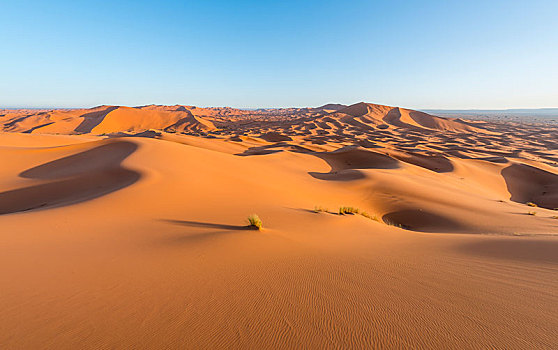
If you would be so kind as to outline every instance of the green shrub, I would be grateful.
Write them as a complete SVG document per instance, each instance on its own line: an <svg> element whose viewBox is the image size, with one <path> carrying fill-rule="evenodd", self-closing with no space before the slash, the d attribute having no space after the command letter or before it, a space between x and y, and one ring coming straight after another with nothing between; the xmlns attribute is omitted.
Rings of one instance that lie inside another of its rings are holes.
<svg viewBox="0 0 558 350"><path fill-rule="evenodd" d="M338 213L340 215L347 215L345 214L355 215L359 214L364 217L375 221L380 222L379 218L375 215L371 215L368 213L364 211L362 211L358 208L354 207L343 206L339 208Z"/></svg>
<svg viewBox="0 0 558 350"><path fill-rule="evenodd" d="M263 223L259 216L255 214L251 214L247 219L250 227L255 228L253 229L261 230L263 227Z"/></svg>

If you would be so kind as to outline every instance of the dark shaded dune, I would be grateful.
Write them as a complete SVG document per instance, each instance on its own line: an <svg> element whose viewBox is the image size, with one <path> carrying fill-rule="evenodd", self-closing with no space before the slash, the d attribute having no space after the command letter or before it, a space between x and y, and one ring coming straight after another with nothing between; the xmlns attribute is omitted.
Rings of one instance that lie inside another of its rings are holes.
<svg viewBox="0 0 558 350"><path fill-rule="evenodd" d="M348 127L355 127L360 131L369 131L374 129L374 127L368 125L358 120L351 116L352 117L345 117L341 118L341 121L346 124L345 129Z"/></svg>
<svg viewBox="0 0 558 350"><path fill-rule="evenodd" d="M386 224L398 226L409 230L421 232L463 232L467 230L462 224L450 218L437 214L418 209L403 209L385 214L382 219Z"/></svg>
<svg viewBox="0 0 558 350"><path fill-rule="evenodd" d="M320 180L333 181L350 181L364 179L366 176L360 171L352 169L347 169L349 170L344 170L327 173L312 172L308 172L309 175L315 178Z"/></svg>
<svg viewBox="0 0 558 350"><path fill-rule="evenodd" d="M509 162L507 158L503 157L493 156L495 157L476 158L479 160L481 160L489 162L494 163L504 164Z"/></svg>
<svg viewBox="0 0 558 350"><path fill-rule="evenodd" d="M418 166L439 173L445 173L450 172L454 170L454 166L449 159L443 156L439 155L428 156L407 152L409 153L404 153L400 153L390 154L392 157L404 162Z"/></svg>
<svg viewBox="0 0 558 350"><path fill-rule="evenodd" d="M291 144L286 142L279 142L269 145L257 146L251 147L244 151L245 152L234 154L240 156L246 156L263 155L281 152L282 151L288 151L296 153L314 153L314 151L304 147L295 144Z"/></svg>
<svg viewBox="0 0 558 350"><path fill-rule="evenodd" d="M42 184L4 192L0 193L0 215L42 208L49 208L63 206L97 198L128 186L136 182L140 177L139 173L126 169L111 169L103 171L96 172L69 179Z"/></svg>
<svg viewBox="0 0 558 350"><path fill-rule="evenodd" d="M551 209L558 208L558 175L549 172L535 167L523 164L514 164L502 169L501 173L506 183L508 191L511 195L510 199L516 202L523 203L532 202L543 208Z"/></svg>
<svg viewBox="0 0 558 350"><path fill-rule="evenodd" d="M260 136L260 138L268 142L275 142L288 141L292 141L292 138L290 137L277 132L269 132Z"/></svg>
<svg viewBox="0 0 558 350"><path fill-rule="evenodd" d="M360 146L364 148L379 148L382 147L378 145L373 142L372 142L368 140L358 140L357 143Z"/></svg>
<svg viewBox="0 0 558 350"><path fill-rule="evenodd" d="M58 179L106 169L112 169L118 167L123 160L137 149L137 145L131 142L115 140L83 152L46 163L27 170L18 175L25 178L44 179Z"/></svg>
<svg viewBox="0 0 558 350"><path fill-rule="evenodd" d="M100 111L91 112L81 115L83 119L82 123L73 131L80 133L90 133L92 130L94 128L102 122L108 113L119 108L118 106L112 106Z"/></svg>
<svg viewBox="0 0 558 350"><path fill-rule="evenodd" d="M488 257L511 260L540 263L549 263L558 264L558 241L554 240L543 240L505 239L507 240L481 241L458 246L457 251L474 256Z"/></svg>
<svg viewBox="0 0 558 350"><path fill-rule="evenodd" d="M96 198L126 187L138 181L141 175L137 172L121 167L121 162L138 148L134 143L123 141L113 141L108 143L74 155L66 157L32 168L21 173L21 177L43 180L55 180L48 182L0 193L0 214L7 214L42 208L52 208L76 203Z"/></svg>
<svg viewBox="0 0 558 350"><path fill-rule="evenodd" d="M194 116L190 111L186 110L183 111L178 109L174 112L180 113L186 115L175 123L162 129L168 132L177 132L200 131L207 131L216 129L215 125L211 122L200 117Z"/></svg>
<svg viewBox="0 0 558 350"><path fill-rule="evenodd" d="M25 115L21 117L20 117L10 121L10 122L5 123L3 127L4 130L8 131L17 126L18 123L23 121L31 115ZM2 116L4 116L3 114Z"/></svg>
<svg viewBox="0 0 558 350"><path fill-rule="evenodd" d="M333 171L337 171L349 169L395 169L400 167L399 161L389 156L379 153L356 148L344 148L331 152L314 153L314 155L326 161Z"/></svg>
<svg viewBox="0 0 558 350"><path fill-rule="evenodd" d="M331 168L331 171L327 173L313 172L307 173L317 179L323 180L342 181L349 181L362 179L366 176L356 169L395 169L400 167L399 161L383 154L361 149L352 148L344 148L331 152L320 152L309 153L326 161Z"/></svg>
<svg viewBox="0 0 558 350"><path fill-rule="evenodd" d="M411 125L401 121L401 113L399 109L400 108L393 108L383 117L383 121L387 124L392 125L398 127L410 129L419 129L419 128L413 125Z"/></svg>
<svg viewBox="0 0 558 350"><path fill-rule="evenodd" d="M280 149L264 148L255 147L245 151L242 153L235 154L235 155L240 156L250 156L265 155L282 152L284 150Z"/></svg>
<svg viewBox="0 0 558 350"><path fill-rule="evenodd" d="M41 124L24 131L23 133L32 133L34 131L47 126L54 124L54 122L46 122L48 123Z"/></svg>

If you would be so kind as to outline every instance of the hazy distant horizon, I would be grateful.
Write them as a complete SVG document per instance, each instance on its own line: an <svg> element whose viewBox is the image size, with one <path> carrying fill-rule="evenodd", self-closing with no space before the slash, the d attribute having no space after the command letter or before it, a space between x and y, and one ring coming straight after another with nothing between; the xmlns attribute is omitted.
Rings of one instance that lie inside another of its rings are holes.
<svg viewBox="0 0 558 350"><path fill-rule="evenodd" d="M541 116L545 115L558 116L558 107L523 108L489 109L479 109L475 108L465 109L422 108L418 108L405 106L394 105L393 107L400 107L424 112L432 114L441 113L452 113L456 114L469 113L473 114L494 113L507 113L516 115L531 114L535 113ZM257 107L219 106L187 104L182 103L166 104L159 104L153 103L137 105L111 104L104 104L92 106L83 106L65 107L47 106L43 107L9 106L8 107L0 106L0 110L30 109L31 110L56 109L87 109L105 105L123 106L130 107L137 107L151 105L158 105L171 106L176 105L193 106L203 108L232 108L246 110L269 109L300 108L317 108L329 104L342 104L340 103L331 102L313 106L308 105L304 106L291 106L269 107L270 106ZM349 106L355 103L343 104ZM382 103L375 104L386 105ZM371 103L373 102L361 101Z"/></svg>

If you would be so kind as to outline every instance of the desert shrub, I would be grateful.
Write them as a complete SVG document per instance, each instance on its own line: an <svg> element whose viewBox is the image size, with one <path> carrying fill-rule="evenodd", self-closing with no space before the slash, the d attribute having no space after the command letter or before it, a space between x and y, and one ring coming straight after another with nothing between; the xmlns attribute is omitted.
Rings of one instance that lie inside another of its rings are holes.
<svg viewBox="0 0 558 350"><path fill-rule="evenodd" d="M340 215L351 214L359 214L360 212L361 211L357 208L352 207L348 207L342 206L344 207L340 207L338 212Z"/></svg>
<svg viewBox="0 0 558 350"><path fill-rule="evenodd" d="M363 217L376 221L380 222L379 221L379 220L377 216L375 215L371 215L368 213L363 211L363 212L360 213Z"/></svg>
<svg viewBox="0 0 558 350"><path fill-rule="evenodd" d="M531 207L538 207L538 205L532 202L527 202L526 204Z"/></svg>
<svg viewBox="0 0 558 350"><path fill-rule="evenodd" d="M255 229L260 230L263 228L263 223L259 216L255 214L252 214L247 218L249 225L250 226Z"/></svg>
<svg viewBox="0 0 558 350"><path fill-rule="evenodd" d="M531 211L527 212L528 215L535 216L537 213L534 211Z"/></svg>
<svg viewBox="0 0 558 350"><path fill-rule="evenodd" d="M327 214L328 210L328 209L321 206L316 206L314 207L314 211L315 213L326 212Z"/></svg>
<svg viewBox="0 0 558 350"><path fill-rule="evenodd" d="M339 208L338 213L340 215L345 215L347 214L356 215L358 214L366 218L376 221L380 221L378 217L376 215L372 215L364 211L362 211L358 208L354 207L343 206Z"/></svg>

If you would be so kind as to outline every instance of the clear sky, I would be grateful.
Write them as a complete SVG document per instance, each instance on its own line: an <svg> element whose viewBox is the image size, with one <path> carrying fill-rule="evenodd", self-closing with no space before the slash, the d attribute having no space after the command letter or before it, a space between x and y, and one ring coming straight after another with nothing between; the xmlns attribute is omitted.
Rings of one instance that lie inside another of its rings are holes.
<svg viewBox="0 0 558 350"><path fill-rule="evenodd" d="M445 0L441 1L330 1L326 0L242 1L227 0L217 1L48 1L0 0L0 107L88 107L101 104L135 105L152 104L191 104L201 106L266 107L295 106L315 106L331 102L350 103L362 101L415 108L517 108L558 107L558 1Z"/></svg>

